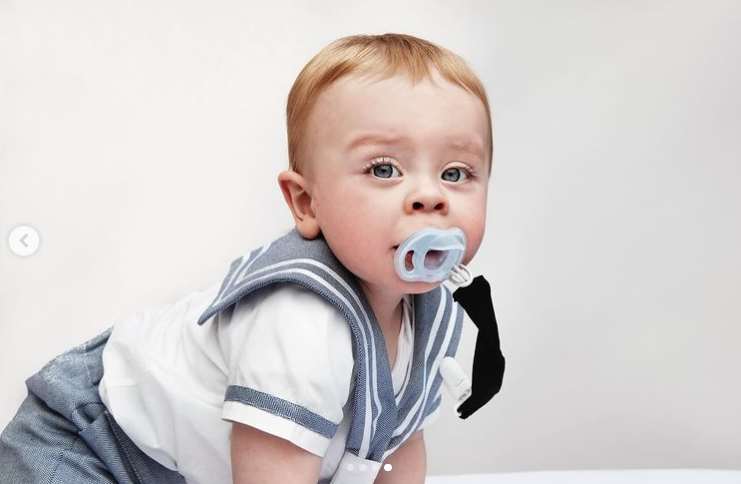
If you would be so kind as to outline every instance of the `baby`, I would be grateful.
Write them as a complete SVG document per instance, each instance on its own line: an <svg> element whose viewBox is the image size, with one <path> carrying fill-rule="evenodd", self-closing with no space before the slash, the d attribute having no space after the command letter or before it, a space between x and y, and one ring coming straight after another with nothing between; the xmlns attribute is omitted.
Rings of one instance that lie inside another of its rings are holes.
<svg viewBox="0 0 741 484"><path fill-rule="evenodd" d="M485 228L488 183L492 161L492 134L489 104L482 84L460 56L424 40L405 34L343 37L324 48L302 69L287 98L287 126L290 167L277 178L296 225L286 234L235 260L223 281L172 304L146 308L84 344L59 356L26 381L30 394L2 435L0 445L0 483L341 483L424 483L426 464L423 430L440 414L442 359L455 355L464 313L442 282L400 278L398 261L408 270L436 264L434 260L414 258L410 250L399 259L400 245L422 229L460 230L466 242L459 262L466 265L479 250Z"/></svg>

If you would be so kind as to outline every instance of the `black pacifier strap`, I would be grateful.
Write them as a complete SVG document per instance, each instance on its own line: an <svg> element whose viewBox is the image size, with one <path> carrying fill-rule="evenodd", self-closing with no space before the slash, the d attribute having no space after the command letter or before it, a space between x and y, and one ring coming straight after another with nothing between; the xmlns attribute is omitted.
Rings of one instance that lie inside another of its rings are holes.
<svg viewBox="0 0 741 484"><path fill-rule="evenodd" d="M501 389L505 367L505 359L501 353L497 322L495 316L491 295L491 287L484 277L480 275L474 278L470 285L459 288L453 293L453 297L464 309L478 329L474 356L471 387L472 393L458 408L460 419L466 419L493 398Z"/></svg>

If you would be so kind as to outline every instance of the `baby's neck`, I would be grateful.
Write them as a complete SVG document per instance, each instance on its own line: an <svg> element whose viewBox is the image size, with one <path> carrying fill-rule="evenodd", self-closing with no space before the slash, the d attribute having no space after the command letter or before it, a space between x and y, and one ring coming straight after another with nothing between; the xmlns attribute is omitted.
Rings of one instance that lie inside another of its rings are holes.
<svg viewBox="0 0 741 484"><path fill-rule="evenodd" d="M368 301L372 309L383 334L389 356L390 362L392 368L395 361L396 351L398 343L398 339L402 321L403 299L403 295L396 295L386 292L375 290L361 281L361 286Z"/></svg>
<svg viewBox="0 0 741 484"><path fill-rule="evenodd" d="M369 303L379 324L382 328L387 327L399 327L401 319L400 318L403 299L403 295L386 292L370 286L361 280L360 284L365 296Z"/></svg>
<svg viewBox="0 0 741 484"><path fill-rule="evenodd" d="M402 322L402 302L400 302L391 317L389 321L379 321L386 346L387 353L389 358L389 366L393 369L395 362Z"/></svg>

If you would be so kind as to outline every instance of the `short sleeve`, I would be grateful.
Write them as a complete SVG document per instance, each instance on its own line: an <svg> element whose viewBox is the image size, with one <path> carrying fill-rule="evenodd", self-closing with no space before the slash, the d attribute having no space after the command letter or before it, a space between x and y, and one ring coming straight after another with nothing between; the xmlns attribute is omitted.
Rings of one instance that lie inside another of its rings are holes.
<svg viewBox="0 0 741 484"><path fill-rule="evenodd" d="M310 452L323 457L343 417L343 408L348 400L354 363L350 325L338 309L314 291L296 284L273 284L237 302L229 319L219 321L220 338L228 367L227 386L222 415L224 420L246 424L290 441Z"/></svg>

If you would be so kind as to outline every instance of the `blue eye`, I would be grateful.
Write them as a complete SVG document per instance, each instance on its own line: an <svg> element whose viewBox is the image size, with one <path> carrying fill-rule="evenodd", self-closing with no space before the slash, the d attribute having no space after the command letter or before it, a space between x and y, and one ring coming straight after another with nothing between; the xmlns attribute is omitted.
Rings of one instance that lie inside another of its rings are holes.
<svg viewBox="0 0 741 484"><path fill-rule="evenodd" d="M465 178L462 180L469 178L469 174L464 168L457 167L447 169L443 174L443 178L447 181L451 181L454 182L461 181L461 173L465 174ZM446 177L447 174L452 174L451 177Z"/></svg>
<svg viewBox="0 0 741 484"><path fill-rule="evenodd" d="M372 171L375 177L386 179L391 178L395 170L400 176L400 173L397 166L392 163L385 161L385 159L380 160L375 160L368 165L365 170L365 174Z"/></svg>

